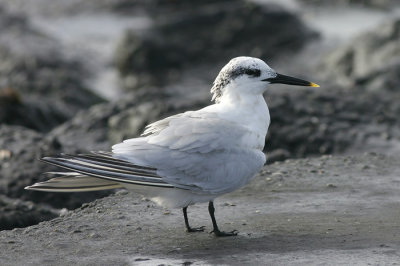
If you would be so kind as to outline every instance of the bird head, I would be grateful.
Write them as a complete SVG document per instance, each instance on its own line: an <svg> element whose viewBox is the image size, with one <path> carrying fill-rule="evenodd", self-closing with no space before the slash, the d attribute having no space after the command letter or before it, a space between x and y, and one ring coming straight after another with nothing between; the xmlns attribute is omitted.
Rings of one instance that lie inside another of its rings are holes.
<svg viewBox="0 0 400 266"><path fill-rule="evenodd" d="M242 95L249 94L260 94L264 93L267 87L267 84L273 84L277 83L302 86L320 87L315 83L292 77L280 74L267 65L265 62L260 59L251 57L237 57L230 60L228 64L223 67L214 82L211 91L213 95L212 99L219 103L224 94L231 92L238 93Z"/></svg>

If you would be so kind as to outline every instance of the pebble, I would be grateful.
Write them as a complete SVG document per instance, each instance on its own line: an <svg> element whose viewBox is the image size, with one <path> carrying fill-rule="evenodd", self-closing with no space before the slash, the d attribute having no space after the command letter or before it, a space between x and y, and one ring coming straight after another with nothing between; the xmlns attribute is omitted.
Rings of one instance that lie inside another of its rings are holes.
<svg viewBox="0 0 400 266"><path fill-rule="evenodd" d="M91 238L101 238L101 235L97 233L90 233L89 236Z"/></svg>
<svg viewBox="0 0 400 266"><path fill-rule="evenodd" d="M11 156L11 152L10 150L2 149L0 151L0 160L5 160L10 158Z"/></svg>
<svg viewBox="0 0 400 266"><path fill-rule="evenodd" d="M60 210L60 216L64 216L68 214L69 211L67 210L69 209L63 208Z"/></svg>

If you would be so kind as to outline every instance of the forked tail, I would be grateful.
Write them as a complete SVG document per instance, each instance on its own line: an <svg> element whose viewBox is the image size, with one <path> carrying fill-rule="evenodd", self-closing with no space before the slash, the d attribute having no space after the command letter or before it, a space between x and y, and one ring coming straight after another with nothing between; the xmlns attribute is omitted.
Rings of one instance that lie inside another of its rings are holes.
<svg viewBox="0 0 400 266"><path fill-rule="evenodd" d="M121 188L126 184L133 185L169 188L173 188L174 186L164 181L161 177L157 175L157 170L151 167L141 166L122 160L114 158L111 153L103 152L92 152L92 154L69 155L63 154L58 157L45 157L40 160L42 161L74 172L52 172L44 173L52 179L29 186L24 189L31 190L45 191L52 192L79 192L103 190Z"/></svg>
<svg viewBox="0 0 400 266"><path fill-rule="evenodd" d="M25 189L30 190L42 191L51 192L83 192L105 190L111 189L122 188L121 184L107 180L93 177L72 172L49 172L44 175L52 178L46 181L34 184L30 186L25 187Z"/></svg>

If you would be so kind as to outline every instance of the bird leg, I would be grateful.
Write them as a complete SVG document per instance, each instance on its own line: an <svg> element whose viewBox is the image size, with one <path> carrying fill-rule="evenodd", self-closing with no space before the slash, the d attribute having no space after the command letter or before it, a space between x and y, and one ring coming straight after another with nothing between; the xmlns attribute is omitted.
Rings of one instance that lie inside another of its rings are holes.
<svg viewBox="0 0 400 266"><path fill-rule="evenodd" d="M206 227L202 226L197 228L194 228L190 227L187 214L187 206L183 208L184 222L185 220L186 230L188 232L200 232L204 231L204 228Z"/></svg>
<svg viewBox="0 0 400 266"><path fill-rule="evenodd" d="M213 201L210 201L208 207L209 213L211 217L213 225L213 231L209 232L215 234L215 236L219 237L232 236L236 236L238 233L237 229L230 232L224 232L219 230L214 214L215 213L215 209L213 203Z"/></svg>

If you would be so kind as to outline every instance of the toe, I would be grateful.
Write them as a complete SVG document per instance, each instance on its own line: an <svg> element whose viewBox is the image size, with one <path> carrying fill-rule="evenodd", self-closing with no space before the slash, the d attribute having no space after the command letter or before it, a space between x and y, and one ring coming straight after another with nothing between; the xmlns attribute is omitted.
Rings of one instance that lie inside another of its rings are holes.
<svg viewBox="0 0 400 266"><path fill-rule="evenodd" d="M194 228L189 228L188 227L187 232L203 232L205 230L205 226L200 226L202 227Z"/></svg>

